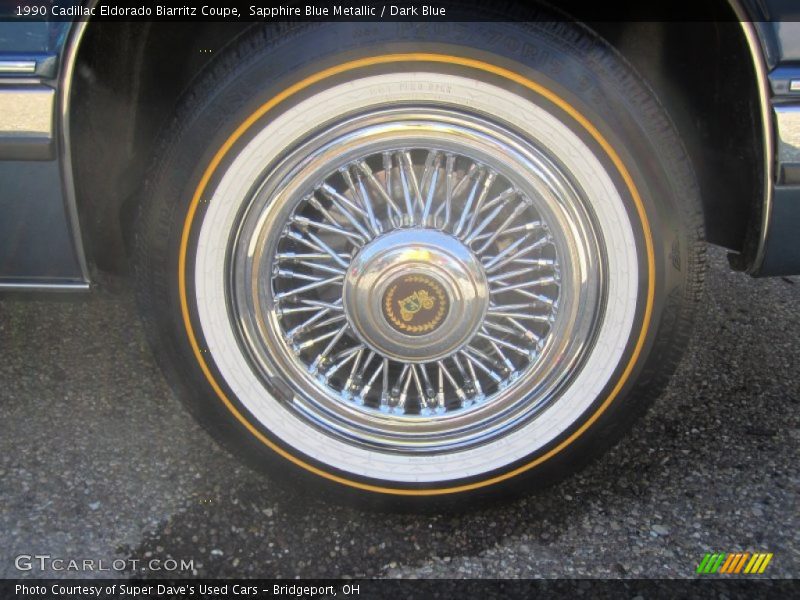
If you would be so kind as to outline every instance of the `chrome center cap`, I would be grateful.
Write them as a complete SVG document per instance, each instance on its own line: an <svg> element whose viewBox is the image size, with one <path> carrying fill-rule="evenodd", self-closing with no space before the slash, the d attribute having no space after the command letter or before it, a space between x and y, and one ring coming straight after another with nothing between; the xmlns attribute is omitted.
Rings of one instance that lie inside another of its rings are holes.
<svg viewBox="0 0 800 600"><path fill-rule="evenodd" d="M440 231L422 228L412 228L395 231L379 237L361 249L352 262L346 274L343 292L343 305L349 323L364 343L379 354L395 359L416 363L433 361L452 354L473 337L483 321L488 305L488 287L483 267L473 253L453 236Z"/></svg>

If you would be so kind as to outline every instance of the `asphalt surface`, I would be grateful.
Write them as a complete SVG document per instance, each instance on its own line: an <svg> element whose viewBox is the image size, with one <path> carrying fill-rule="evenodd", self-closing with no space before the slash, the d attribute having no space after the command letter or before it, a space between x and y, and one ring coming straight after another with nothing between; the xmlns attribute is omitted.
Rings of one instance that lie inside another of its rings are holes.
<svg viewBox="0 0 800 600"><path fill-rule="evenodd" d="M15 570L14 561L20 553L93 560L180 558L194 560L194 571L174 575L305 577L691 577L705 552L765 551L775 553L766 575L783 578L800 576L800 362L800 278L754 279L728 271L722 251L712 251L706 302L694 338L670 388L622 443L579 475L535 496L458 515L388 515L329 504L251 472L215 445L171 395L144 340L129 287L123 279L105 278L94 293L69 300L0 298L0 577L45 576L57 573ZM129 575L114 572L58 572L58 576ZM151 570L137 576L160 576Z"/></svg>

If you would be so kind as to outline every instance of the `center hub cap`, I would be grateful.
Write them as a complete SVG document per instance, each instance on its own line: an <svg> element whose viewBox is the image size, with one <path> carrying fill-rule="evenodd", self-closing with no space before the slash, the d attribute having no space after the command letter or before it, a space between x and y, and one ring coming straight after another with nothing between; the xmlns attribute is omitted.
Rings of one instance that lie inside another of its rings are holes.
<svg viewBox="0 0 800 600"><path fill-rule="evenodd" d="M463 243L446 233L429 229L413 228L393 232L379 237L363 248L353 260L346 274L343 295L345 313L353 328L366 345L380 354L408 362L427 362L447 356L469 341L483 322L489 299L488 288L483 268L475 256Z"/></svg>
<svg viewBox="0 0 800 600"><path fill-rule="evenodd" d="M401 275L390 283L383 297L383 305L384 316L391 326L400 333L411 335L422 335L434 331L440 327L447 315L450 303L449 297L443 286L437 280L421 272L415 274Z"/></svg>

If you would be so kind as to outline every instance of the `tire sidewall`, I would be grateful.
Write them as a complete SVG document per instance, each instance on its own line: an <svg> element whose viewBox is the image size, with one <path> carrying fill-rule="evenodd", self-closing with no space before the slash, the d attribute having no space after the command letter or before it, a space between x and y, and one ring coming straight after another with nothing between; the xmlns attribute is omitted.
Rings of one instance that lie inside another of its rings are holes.
<svg viewBox="0 0 800 600"><path fill-rule="evenodd" d="M413 51L444 53L482 60L509 69L542 84L579 109L619 153L640 192L651 228L655 263L655 301L650 319L651 326L640 357L618 397L587 432L551 459L517 477L497 485L499 489L543 481L570 469L609 444L653 396L652 385L664 379L662 370L655 363L674 350L668 319L678 320L683 311L686 281L690 274L691 227L687 224L685 190L675 189L674 160L657 144L665 126L647 119L658 106L607 47L566 24L439 24L431 29L414 24L326 24L300 25L270 41L256 35L262 48L217 84L210 94L197 93L191 111L178 120L170 135L140 221L139 266L140 289L147 288L145 303L157 344L172 383L178 387L191 410L216 436L235 441L235 449L260 466L285 467L288 463L255 439L243 424L234 420L207 384L206 374L199 367L181 319L181 299L175 279L184 221L194 191L212 157L247 114L307 75L364 56ZM314 92L313 86L264 117L270 119ZM559 440L580 425L603 399L602 394ZM207 186L211 189L226 166L222 162ZM193 228L189 241L190 248L196 243L198 227ZM193 279L191 260L187 261L187 281ZM196 330L198 313L190 307ZM606 388L610 389L618 377L616 372ZM305 480L310 474L294 468ZM247 134L236 144L247 144Z"/></svg>

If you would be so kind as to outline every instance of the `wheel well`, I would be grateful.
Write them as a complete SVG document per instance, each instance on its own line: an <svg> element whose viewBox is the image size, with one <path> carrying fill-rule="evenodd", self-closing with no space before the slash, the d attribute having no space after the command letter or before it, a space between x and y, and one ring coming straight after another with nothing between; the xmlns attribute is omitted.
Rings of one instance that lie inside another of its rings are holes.
<svg viewBox="0 0 800 600"><path fill-rule="evenodd" d="M161 133L169 123L182 96L193 80L219 51L253 25L224 22L178 23L154 22L143 23L120 22L89 25L79 49L73 89L71 124L77 200L89 253L98 267L105 270L123 270L126 265L126 248L136 199L141 192Z"/></svg>
<svg viewBox="0 0 800 600"><path fill-rule="evenodd" d="M757 81L752 58L740 23L728 16L724 21L664 22L635 22L623 24L599 23L590 25L610 42L642 75L665 107L686 146L699 182L708 241L740 252L752 217L759 214L764 185L763 177L764 151Z"/></svg>
<svg viewBox="0 0 800 600"><path fill-rule="evenodd" d="M101 270L123 270L126 264L126 245L132 213L152 159L160 132L169 122L182 95L214 55L254 24L222 23L105 23L88 27L80 49L73 88L71 128L79 209L90 256ZM665 106L687 147L700 182L708 240L740 251L753 207L763 188L763 152L757 88L752 61L740 24L732 20L727 1L719 0L718 13L723 21L586 23L610 42L642 75Z"/></svg>

